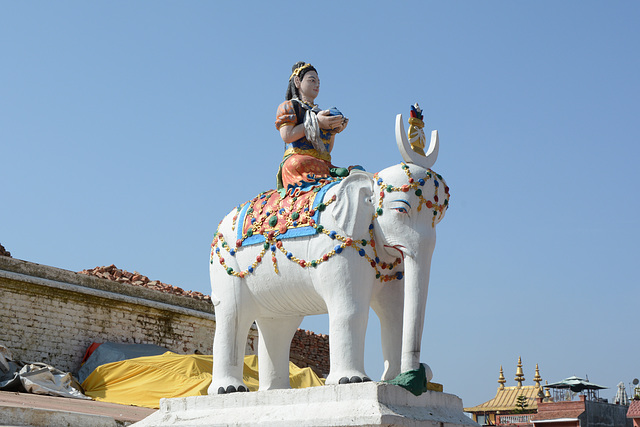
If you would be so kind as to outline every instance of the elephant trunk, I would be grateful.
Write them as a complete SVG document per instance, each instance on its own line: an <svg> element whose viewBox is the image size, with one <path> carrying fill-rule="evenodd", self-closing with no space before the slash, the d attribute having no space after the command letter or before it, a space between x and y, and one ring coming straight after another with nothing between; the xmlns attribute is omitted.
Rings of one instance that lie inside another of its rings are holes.
<svg viewBox="0 0 640 427"><path fill-rule="evenodd" d="M403 321L402 351L401 360L401 372L405 372L418 369L420 366L420 360L421 342L424 323L426 302L427 298L431 257L430 253L426 259L418 259L414 256L405 256L404 302Z"/></svg>

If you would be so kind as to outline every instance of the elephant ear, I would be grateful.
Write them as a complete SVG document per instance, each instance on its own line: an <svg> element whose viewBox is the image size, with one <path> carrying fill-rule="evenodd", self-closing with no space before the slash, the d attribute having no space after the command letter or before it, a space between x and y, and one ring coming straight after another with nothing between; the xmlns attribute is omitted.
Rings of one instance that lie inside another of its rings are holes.
<svg viewBox="0 0 640 427"><path fill-rule="evenodd" d="M357 237L364 236L370 224L374 212L373 191L373 180L365 173L359 173L352 171L350 175L343 180L338 187L336 194L336 201L331 212L337 224L348 237Z"/></svg>

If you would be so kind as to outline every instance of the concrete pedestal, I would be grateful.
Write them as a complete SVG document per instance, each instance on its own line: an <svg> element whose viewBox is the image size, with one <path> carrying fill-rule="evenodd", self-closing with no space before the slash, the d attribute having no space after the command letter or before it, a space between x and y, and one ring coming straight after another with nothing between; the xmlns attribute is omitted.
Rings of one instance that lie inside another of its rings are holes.
<svg viewBox="0 0 640 427"><path fill-rule="evenodd" d="M304 426L431 426L436 427L479 426L463 413L462 400L455 395L430 391L417 397L400 387L382 383L367 383L317 387L302 389L278 390L223 395L162 399L158 411L133 426L139 427L156 426Z"/></svg>

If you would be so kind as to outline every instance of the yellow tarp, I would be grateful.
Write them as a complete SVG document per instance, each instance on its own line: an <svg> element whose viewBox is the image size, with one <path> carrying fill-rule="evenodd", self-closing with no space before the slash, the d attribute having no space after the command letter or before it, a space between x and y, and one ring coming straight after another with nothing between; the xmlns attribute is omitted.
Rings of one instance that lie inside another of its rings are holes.
<svg viewBox="0 0 640 427"><path fill-rule="evenodd" d="M212 362L212 355L184 355L168 352L162 355L136 358L102 365L95 369L82 384L86 395L92 397L94 400L153 408L158 408L160 398L168 398L206 395L211 382ZM301 388L324 385L324 379L319 377L309 368L300 368L290 362L290 383L292 388ZM245 356L243 375L243 380L251 391L258 391L258 364L257 355Z"/></svg>

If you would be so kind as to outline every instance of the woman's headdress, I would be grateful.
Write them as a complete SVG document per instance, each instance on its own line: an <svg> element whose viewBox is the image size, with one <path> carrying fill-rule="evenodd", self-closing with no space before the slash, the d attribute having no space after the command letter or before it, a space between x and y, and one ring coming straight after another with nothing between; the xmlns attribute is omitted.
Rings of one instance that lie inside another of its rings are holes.
<svg viewBox="0 0 640 427"><path fill-rule="evenodd" d="M289 79L290 81L294 76L298 76L303 70L313 66L309 63L305 63L305 64L295 69L291 75Z"/></svg>

